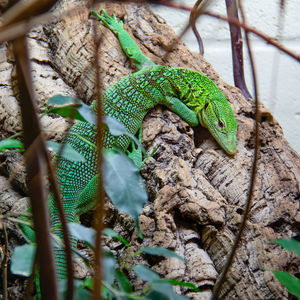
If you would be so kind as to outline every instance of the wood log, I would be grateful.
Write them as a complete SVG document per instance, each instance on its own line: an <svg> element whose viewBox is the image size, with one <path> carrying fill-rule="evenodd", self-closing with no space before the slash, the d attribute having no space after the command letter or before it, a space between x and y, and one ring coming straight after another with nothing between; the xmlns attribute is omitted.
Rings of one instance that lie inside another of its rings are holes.
<svg viewBox="0 0 300 300"><path fill-rule="evenodd" d="M139 239L130 218L116 210L111 204L107 203L106 223L132 243L129 249L120 248L120 244L111 239L106 239L106 244L128 263L142 263L151 267L163 277L193 282L202 290L198 294L176 286L176 291L194 299L209 299L215 282L224 265L226 257L230 250L240 222L247 198L254 151L254 101L245 99L238 89L225 83L204 58L192 52L180 40L171 51L168 46L178 37L160 16L153 14L147 6L134 4L101 4L97 8L105 8L109 14L114 13L124 21L125 27L141 48L143 52L157 64L193 69L205 74L219 86L231 104L238 122L237 151L235 157L228 157L221 149L205 129L200 127L192 128L175 114L160 106L150 111L143 122L143 143L148 151L158 147L153 157L148 160L142 171L150 198L139 219L144 240ZM288 293L269 270L281 270L299 275L300 260L295 255L267 242L277 239L299 235L300 218L299 201L300 157L288 144L278 123L261 103L260 144L258 170L250 216L233 264L221 292L222 299L289 299ZM83 4L87 1L64 0L55 9L60 12L68 11L59 22L34 28L29 34L33 78L40 111L48 98L56 94L76 96L88 103L95 99L95 71L94 67L95 43L92 23L96 21L89 17L89 10ZM7 43L0 46L0 115L1 139L21 129L14 83L14 64ZM101 92L120 79L136 70L131 62L124 55L116 37L106 28L99 23L96 30L100 38L99 56ZM125 257L126 253L135 251L146 246L158 246L174 250L185 258L184 263L175 258L167 259L155 259L145 256L134 261ZM49 138L59 140L69 123L61 117L44 116L41 120ZM21 159L19 154L1 156L1 170L7 174L14 172ZM11 210L13 200L3 203L5 192L1 191L1 209L3 214ZM26 181L22 167L15 178L26 191ZM129 273L136 290L144 284ZM15 202L19 198L14 193Z"/></svg>

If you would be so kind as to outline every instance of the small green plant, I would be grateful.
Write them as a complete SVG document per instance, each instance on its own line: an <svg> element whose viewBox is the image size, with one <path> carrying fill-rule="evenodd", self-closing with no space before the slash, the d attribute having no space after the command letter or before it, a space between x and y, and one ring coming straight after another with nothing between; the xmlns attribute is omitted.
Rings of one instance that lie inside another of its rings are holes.
<svg viewBox="0 0 300 300"><path fill-rule="evenodd" d="M185 296L179 295L174 292L172 285L177 285L185 287L197 292L199 289L192 283L169 279L163 279L154 271L143 265L128 265L117 259L111 251L103 250L103 254L102 258L103 264L103 276L102 295L103 299L116 299L122 297L127 297L127 299L187 299ZM27 244L15 248L11 261L11 271L13 274L27 277L31 275L35 252L36 252L36 246ZM75 238L84 242L90 248L94 250L95 232L93 228L89 228L77 223L68 223L69 233ZM145 253L149 255L157 255L165 257L175 257L181 261L183 258L171 250L159 247L145 247L130 255L133 257ZM90 295L90 291L93 287L93 283L92 279L86 279L84 280L76 280L75 283L76 294L75 298L87 299ZM126 274L128 270L133 270L136 275L143 281L148 283L142 291L134 291L132 286ZM123 243L125 247L131 246L127 241L117 234L114 230L107 228L102 233L117 239ZM64 295L66 292L66 281L62 280L59 285L61 294ZM87 263L88 265L88 260L82 256ZM76 251L76 255L80 254Z"/></svg>
<svg viewBox="0 0 300 300"><path fill-rule="evenodd" d="M286 272L273 270L274 271L271 271L275 276L277 280L285 286L290 293L294 295L300 300L300 279ZM293 238L289 238L285 239L281 239L271 242L277 244L278 244L285 249L289 251L294 252L298 255L300 256L300 242Z"/></svg>
<svg viewBox="0 0 300 300"><path fill-rule="evenodd" d="M155 272L143 265L130 266L118 261L112 252L103 249L102 265L103 280L101 290L103 299L187 299L186 297L176 294L171 285L179 285L197 291L197 287L192 283L169 279L163 279ZM143 180L136 165L124 152L117 148L103 150L102 178L104 190L117 209L127 214L133 218L140 238L143 238L138 225L138 218L148 197ZM45 113L57 113L64 117L69 117L96 125L96 115L92 108L75 98L56 95L48 100L48 104ZM13 274L27 277L31 275L36 250L36 246L32 244L15 247L11 262L11 270ZM113 136L128 135L134 142L140 152L140 163L142 163L142 155L145 151L140 142L136 137L129 133L122 123L106 115L103 119L104 126ZM77 223L68 223L69 233L74 239L83 241L89 247L94 250L95 236L95 231ZM47 147L64 158L73 161L83 161L84 157L69 145L63 145L47 140ZM75 280L75 299L89 299L93 288L93 279ZM159 255L165 257L175 257L183 261L183 258L174 252L167 249L158 247L154 248L144 247L132 255L132 257L145 253L149 255ZM140 279L148 283L142 291L135 292L126 274L129 270L133 271ZM9 138L0 142L0 151L7 150L14 148L18 151L23 151L23 145L19 140ZM128 242L111 229L107 228L102 233L119 240L126 247L131 246ZM58 289L63 297L66 293L66 280L60 280ZM63 243L57 236L53 235L55 248L61 248ZM89 261L73 248L74 255L80 255L89 266ZM83 141L96 149L96 145L92 145L84 137L80 136ZM57 106L49 109L49 104Z"/></svg>

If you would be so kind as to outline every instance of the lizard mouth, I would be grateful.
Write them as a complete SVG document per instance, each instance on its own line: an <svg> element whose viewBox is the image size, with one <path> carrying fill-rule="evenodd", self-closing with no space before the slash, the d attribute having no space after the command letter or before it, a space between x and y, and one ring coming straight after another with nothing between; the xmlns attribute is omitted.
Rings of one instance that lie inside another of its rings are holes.
<svg viewBox="0 0 300 300"><path fill-rule="evenodd" d="M225 133L219 132L217 131L213 132L209 130L212 135L216 141L227 154L231 156L234 156L236 152L236 144L237 146L236 134L234 133Z"/></svg>
<svg viewBox="0 0 300 300"><path fill-rule="evenodd" d="M236 135L234 134L226 134L228 135L224 136L224 140L225 142L221 145L222 147L226 152L228 154L232 156L236 153Z"/></svg>

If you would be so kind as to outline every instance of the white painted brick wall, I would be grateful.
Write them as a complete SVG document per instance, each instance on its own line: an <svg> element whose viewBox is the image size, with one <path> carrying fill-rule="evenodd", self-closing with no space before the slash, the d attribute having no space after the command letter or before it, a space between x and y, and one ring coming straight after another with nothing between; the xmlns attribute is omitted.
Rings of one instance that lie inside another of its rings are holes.
<svg viewBox="0 0 300 300"><path fill-rule="evenodd" d="M284 54L280 53L273 47L253 36L251 44L253 48L259 88L259 98L272 112L283 128L285 136L295 150L300 154L300 63ZM209 61L225 81L233 86L232 64L231 53L230 36L227 23L203 15L196 25L203 40L205 49L204 57ZM263 32L274 37L278 35L279 9L280 0L243 0L244 7L248 23ZM287 0L282 29L281 41L286 47L300 55L300 0ZM176 9L153 5L151 9L163 17L174 29L179 34L188 21L188 12ZM225 15L226 13L225 0L213 1L208 10ZM198 45L191 30L182 38L191 50L198 52ZM252 93L252 86L249 66L246 62L245 69L246 77L248 88ZM181 3L191 7L195 4L195 0L177 1L177 3Z"/></svg>

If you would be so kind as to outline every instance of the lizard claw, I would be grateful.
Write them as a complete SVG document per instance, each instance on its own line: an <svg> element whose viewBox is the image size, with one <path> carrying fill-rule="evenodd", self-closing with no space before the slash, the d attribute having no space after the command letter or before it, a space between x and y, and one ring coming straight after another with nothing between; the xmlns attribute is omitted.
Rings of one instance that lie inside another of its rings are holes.
<svg viewBox="0 0 300 300"><path fill-rule="evenodd" d="M102 21L105 26L111 30L116 34L121 30L123 30L123 23L122 21L118 21L115 14L114 13L112 17L110 16L109 16L105 10L106 9L101 9L100 13L99 15L96 11L92 10L90 13L95 16Z"/></svg>

